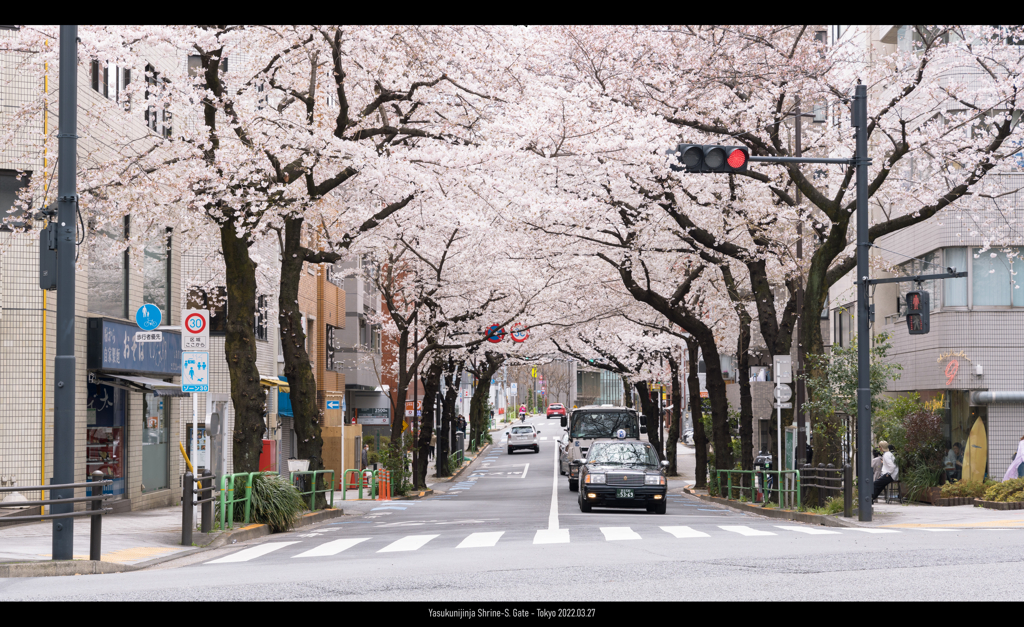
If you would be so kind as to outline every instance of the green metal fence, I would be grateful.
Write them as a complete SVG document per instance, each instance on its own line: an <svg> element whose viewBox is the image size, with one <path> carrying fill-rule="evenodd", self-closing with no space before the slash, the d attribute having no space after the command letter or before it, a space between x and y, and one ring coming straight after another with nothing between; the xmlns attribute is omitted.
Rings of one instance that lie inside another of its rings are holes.
<svg viewBox="0 0 1024 627"><path fill-rule="evenodd" d="M792 503L795 494L795 504L797 508L801 507L800 470L717 470L716 475L720 491L725 499L742 498L744 490L749 492L749 501L753 503L757 502L756 492L765 490L765 481L768 476L773 476L773 486L770 492L779 494L781 503ZM789 488L785 487L787 477L793 479L793 487ZM743 477L748 477L747 486L743 485ZM726 479L723 481L723 473Z"/></svg>
<svg viewBox="0 0 1024 627"><path fill-rule="evenodd" d="M309 511L316 511L316 494L321 493L330 493L330 507L333 508L334 490L334 470L330 469L324 470L290 472L290 482L294 485L296 477L309 475L312 479L310 489L306 491L300 492L301 496L309 495ZM317 489L317 475L324 475L329 473L331 476L329 482L325 482L325 488L321 489ZM361 496L361 486L360 488L360 498Z"/></svg>
<svg viewBox="0 0 1024 627"><path fill-rule="evenodd" d="M358 500L363 500L363 490L365 479L369 473L370 479L371 500L375 499L377 494L377 475L380 471L375 471L368 469L347 469L343 471L342 492L342 500L346 500L349 482L349 478L353 475L359 476L358 483Z"/></svg>
<svg viewBox="0 0 1024 627"><path fill-rule="evenodd" d="M234 504L238 502L244 502L244 524L249 524L251 512L251 494L253 477L262 474L275 474L270 472L252 472L250 473L236 473L223 475L221 479L221 488L219 494L220 516L220 526L222 530L233 527ZM246 478L243 487L244 494L240 496L235 494L236 478Z"/></svg>

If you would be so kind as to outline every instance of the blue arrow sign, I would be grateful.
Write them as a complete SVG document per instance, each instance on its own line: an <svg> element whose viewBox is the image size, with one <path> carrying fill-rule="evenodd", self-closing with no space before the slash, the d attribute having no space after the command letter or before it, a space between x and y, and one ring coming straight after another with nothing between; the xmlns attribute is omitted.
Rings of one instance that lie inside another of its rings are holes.
<svg viewBox="0 0 1024 627"><path fill-rule="evenodd" d="M160 325L162 318L161 312L157 306L152 304L144 304L137 310L136 317L136 322L139 327L146 331L151 331L155 329Z"/></svg>
<svg viewBox="0 0 1024 627"><path fill-rule="evenodd" d="M340 401L335 400L333 401L330 400L326 402L326 408L329 410L336 409L340 409Z"/></svg>

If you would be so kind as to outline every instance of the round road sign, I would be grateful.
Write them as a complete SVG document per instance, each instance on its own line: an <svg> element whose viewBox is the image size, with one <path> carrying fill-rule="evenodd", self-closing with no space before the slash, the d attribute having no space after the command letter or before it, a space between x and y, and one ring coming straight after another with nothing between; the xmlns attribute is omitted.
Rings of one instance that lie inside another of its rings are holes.
<svg viewBox="0 0 1024 627"><path fill-rule="evenodd" d="M776 400L783 403L788 401L793 397L792 389L786 384L778 384L774 389L773 393Z"/></svg>
<svg viewBox="0 0 1024 627"><path fill-rule="evenodd" d="M206 322L205 317L197 313L192 313L187 316L184 322L184 328L189 332L195 334L200 334L206 329Z"/></svg>
<svg viewBox="0 0 1024 627"><path fill-rule="evenodd" d="M489 326L485 335L487 341L494 343L499 343L504 339L506 332L504 328L497 324Z"/></svg>
<svg viewBox="0 0 1024 627"><path fill-rule="evenodd" d="M523 342L529 338L529 330L521 323L517 322L512 325L510 332L511 339L515 342L519 343Z"/></svg>
<svg viewBox="0 0 1024 627"><path fill-rule="evenodd" d="M144 304L137 310L136 317L136 322L139 327L146 331L151 331L157 328L161 324L162 316L160 309L155 304Z"/></svg>

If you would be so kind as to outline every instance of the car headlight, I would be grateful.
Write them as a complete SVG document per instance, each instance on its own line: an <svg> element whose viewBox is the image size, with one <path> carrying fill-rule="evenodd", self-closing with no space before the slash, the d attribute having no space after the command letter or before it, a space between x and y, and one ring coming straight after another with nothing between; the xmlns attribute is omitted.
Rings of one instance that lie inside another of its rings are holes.
<svg viewBox="0 0 1024 627"><path fill-rule="evenodd" d="M645 475L645 485L665 485L665 478L660 475Z"/></svg>
<svg viewBox="0 0 1024 627"><path fill-rule="evenodd" d="M606 474L588 474L585 479L585 483L598 484L602 484L606 483Z"/></svg>

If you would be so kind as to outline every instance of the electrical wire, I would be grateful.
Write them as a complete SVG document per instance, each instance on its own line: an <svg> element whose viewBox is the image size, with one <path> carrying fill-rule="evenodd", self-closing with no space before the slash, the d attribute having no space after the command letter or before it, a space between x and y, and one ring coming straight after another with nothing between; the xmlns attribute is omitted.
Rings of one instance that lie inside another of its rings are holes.
<svg viewBox="0 0 1024 627"><path fill-rule="evenodd" d="M877 244L872 243L871 246L892 254L895 254L910 260L916 260L926 264L938 266L942 269L942 264L937 263L924 260L923 258L914 257L901 253L894 251L889 250L877 245Z"/></svg>
<svg viewBox="0 0 1024 627"><path fill-rule="evenodd" d="M81 240L76 241L76 252L75 261L77 264L80 251L80 247L82 243L84 243L86 231L84 225L80 208L77 195L76 196L76 212L78 216L79 222L82 231L81 236Z"/></svg>

